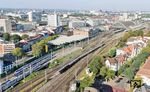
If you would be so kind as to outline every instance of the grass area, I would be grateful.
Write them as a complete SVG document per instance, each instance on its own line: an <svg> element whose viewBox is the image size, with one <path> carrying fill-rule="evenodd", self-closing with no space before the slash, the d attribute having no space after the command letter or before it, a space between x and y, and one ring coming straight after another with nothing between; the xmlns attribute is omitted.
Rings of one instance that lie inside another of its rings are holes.
<svg viewBox="0 0 150 92"><path fill-rule="evenodd" d="M80 55L80 53L81 55L83 50L79 49L79 50L73 52L67 55L60 58L56 59L51 63L49 64L49 68L52 68L60 64L68 61L71 60L76 57Z"/></svg>
<svg viewBox="0 0 150 92"><path fill-rule="evenodd" d="M38 71L40 72L34 72L21 81L22 82L24 83L31 80L35 77L43 73L41 72L43 71Z"/></svg>
<svg viewBox="0 0 150 92"><path fill-rule="evenodd" d="M41 74L43 74L43 70L41 70L37 72L34 72L21 81L20 81L19 85L16 86L18 86L31 80L37 76Z"/></svg>
<svg viewBox="0 0 150 92"><path fill-rule="evenodd" d="M81 73L77 76L77 79L80 80L84 79L85 76L87 76L86 71L86 69L83 69Z"/></svg>

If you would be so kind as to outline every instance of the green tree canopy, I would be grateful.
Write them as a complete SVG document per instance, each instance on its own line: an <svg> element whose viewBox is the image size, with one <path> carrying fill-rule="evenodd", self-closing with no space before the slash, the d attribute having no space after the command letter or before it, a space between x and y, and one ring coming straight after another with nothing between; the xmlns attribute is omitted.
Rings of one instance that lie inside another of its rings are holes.
<svg viewBox="0 0 150 92"><path fill-rule="evenodd" d="M41 44L35 43L37 44L32 45L32 53L34 57L38 57L42 54L43 46L42 48Z"/></svg>
<svg viewBox="0 0 150 92"><path fill-rule="evenodd" d="M138 36L142 36L143 38L144 32L142 30L130 31L132 30L129 31L124 34L122 38L120 38L120 40L117 46L118 47L123 47L127 41L129 39L127 38Z"/></svg>
<svg viewBox="0 0 150 92"><path fill-rule="evenodd" d="M136 36L142 36L143 38L144 32L142 30L138 30L135 32Z"/></svg>
<svg viewBox="0 0 150 92"><path fill-rule="evenodd" d="M19 35L15 34L11 36L11 38L15 43L20 41L21 39L21 37Z"/></svg>
<svg viewBox="0 0 150 92"><path fill-rule="evenodd" d="M95 56L92 60L90 64L89 63L89 67L94 74L97 74L100 70L100 69L103 65L102 60L100 56Z"/></svg>
<svg viewBox="0 0 150 92"><path fill-rule="evenodd" d="M132 67L131 69L130 67L126 69L124 73L124 77L125 75L127 79L128 78L130 80L132 80L134 77L134 73L132 69Z"/></svg>
<svg viewBox="0 0 150 92"><path fill-rule="evenodd" d="M116 50L117 49L113 48L109 51L109 54L108 52L109 57L115 57L116 55Z"/></svg>
<svg viewBox="0 0 150 92"><path fill-rule="evenodd" d="M24 54L22 48L17 48L19 47L15 48L12 52L12 54L18 57L24 56L22 55Z"/></svg>
<svg viewBox="0 0 150 92"><path fill-rule="evenodd" d="M108 70L107 73L107 75L109 79L113 79L115 76L115 72L112 70Z"/></svg>
<svg viewBox="0 0 150 92"><path fill-rule="evenodd" d="M28 39L29 37L29 35L25 34L24 35L23 34L21 38L24 39Z"/></svg>
<svg viewBox="0 0 150 92"><path fill-rule="evenodd" d="M92 85L94 82L94 77L93 76L91 77L86 77L82 80L80 82L80 87L82 90L86 87L92 86Z"/></svg>
<svg viewBox="0 0 150 92"><path fill-rule="evenodd" d="M32 44L32 54L36 57L40 56L43 52L48 52L48 48L46 51L45 47L46 48L45 46L47 45L48 41L50 41L55 39L59 36L57 35L53 35L55 36L50 36L46 38L35 44L34 43L34 47ZM36 48L36 46L37 46L37 47ZM36 52L36 50L37 50L37 51Z"/></svg>
<svg viewBox="0 0 150 92"><path fill-rule="evenodd" d="M8 33L4 33L3 36L4 40L9 41L10 41L10 34Z"/></svg>
<svg viewBox="0 0 150 92"><path fill-rule="evenodd" d="M108 76L107 75L108 68L104 66L100 69L100 75L104 77Z"/></svg>
<svg viewBox="0 0 150 92"><path fill-rule="evenodd" d="M150 37L150 31L149 31L144 35Z"/></svg>

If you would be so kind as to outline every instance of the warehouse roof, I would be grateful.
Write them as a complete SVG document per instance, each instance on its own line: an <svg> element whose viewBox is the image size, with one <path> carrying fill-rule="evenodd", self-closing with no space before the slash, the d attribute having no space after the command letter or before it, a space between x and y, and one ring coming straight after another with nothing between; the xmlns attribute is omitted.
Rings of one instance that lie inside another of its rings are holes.
<svg viewBox="0 0 150 92"><path fill-rule="evenodd" d="M71 43L72 42L81 40L87 38L89 36L79 35L74 35L70 36L62 35L60 36L54 40L48 42L51 44L55 45L59 45L67 43Z"/></svg>

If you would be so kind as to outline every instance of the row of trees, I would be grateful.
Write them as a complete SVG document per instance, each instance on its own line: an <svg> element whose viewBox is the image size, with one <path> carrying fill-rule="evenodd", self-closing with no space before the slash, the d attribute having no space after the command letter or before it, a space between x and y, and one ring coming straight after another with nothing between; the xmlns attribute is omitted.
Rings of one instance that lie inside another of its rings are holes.
<svg viewBox="0 0 150 92"><path fill-rule="evenodd" d="M150 44L148 44L148 46L142 49L142 52L130 61L127 61L127 63L120 67L119 72L118 70L118 75L120 75L120 74L125 76L130 80L131 80L135 77L134 76L139 69L142 64L145 63L146 60L150 54Z"/></svg>
<svg viewBox="0 0 150 92"><path fill-rule="evenodd" d="M17 42L21 40L22 39L28 39L30 37L26 34L25 34L21 36L17 35L18 34L11 35L8 33L4 33L2 37L5 38L3 39L7 41L11 41L11 40L15 42Z"/></svg>
<svg viewBox="0 0 150 92"><path fill-rule="evenodd" d="M92 72L96 75L97 74L101 71L100 70L104 64L103 62L103 58L99 56L95 56L92 60L90 64L89 63L89 67L91 71Z"/></svg>
<svg viewBox="0 0 150 92"><path fill-rule="evenodd" d="M34 57L38 57L41 56L45 51L47 54L48 50L48 44L47 46L48 41L50 41L55 39L59 36L57 35L53 35L55 36L51 36L42 40L41 41L36 43L32 45L32 53Z"/></svg>
<svg viewBox="0 0 150 92"><path fill-rule="evenodd" d="M79 88L80 91L78 92L83 92L83 89L86 87L92 86L92 85L94 82L95 75L99 74L101 67L104 65L102 61L103 61L102 57L101 57L97 55L97 56L94 57L88 66L90 69L92 73L93 71L93 75L91 76L87 76L82 80L80 82L80 90Z"/></svg>

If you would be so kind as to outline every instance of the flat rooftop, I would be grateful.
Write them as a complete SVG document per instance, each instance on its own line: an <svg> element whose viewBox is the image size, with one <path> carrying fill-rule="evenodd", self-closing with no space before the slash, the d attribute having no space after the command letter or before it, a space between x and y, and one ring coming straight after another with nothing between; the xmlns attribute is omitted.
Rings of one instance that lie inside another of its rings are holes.
<svg viewBox="0 0 150 92"><path fill-rule="evenodd" d="M80 35L71 35L73 36L60 35L59 37L54 40L48 42L55 45L61 45L66 43L70 43L76 41L82 40L83 39L88 38L88 36Z"/></svg>

